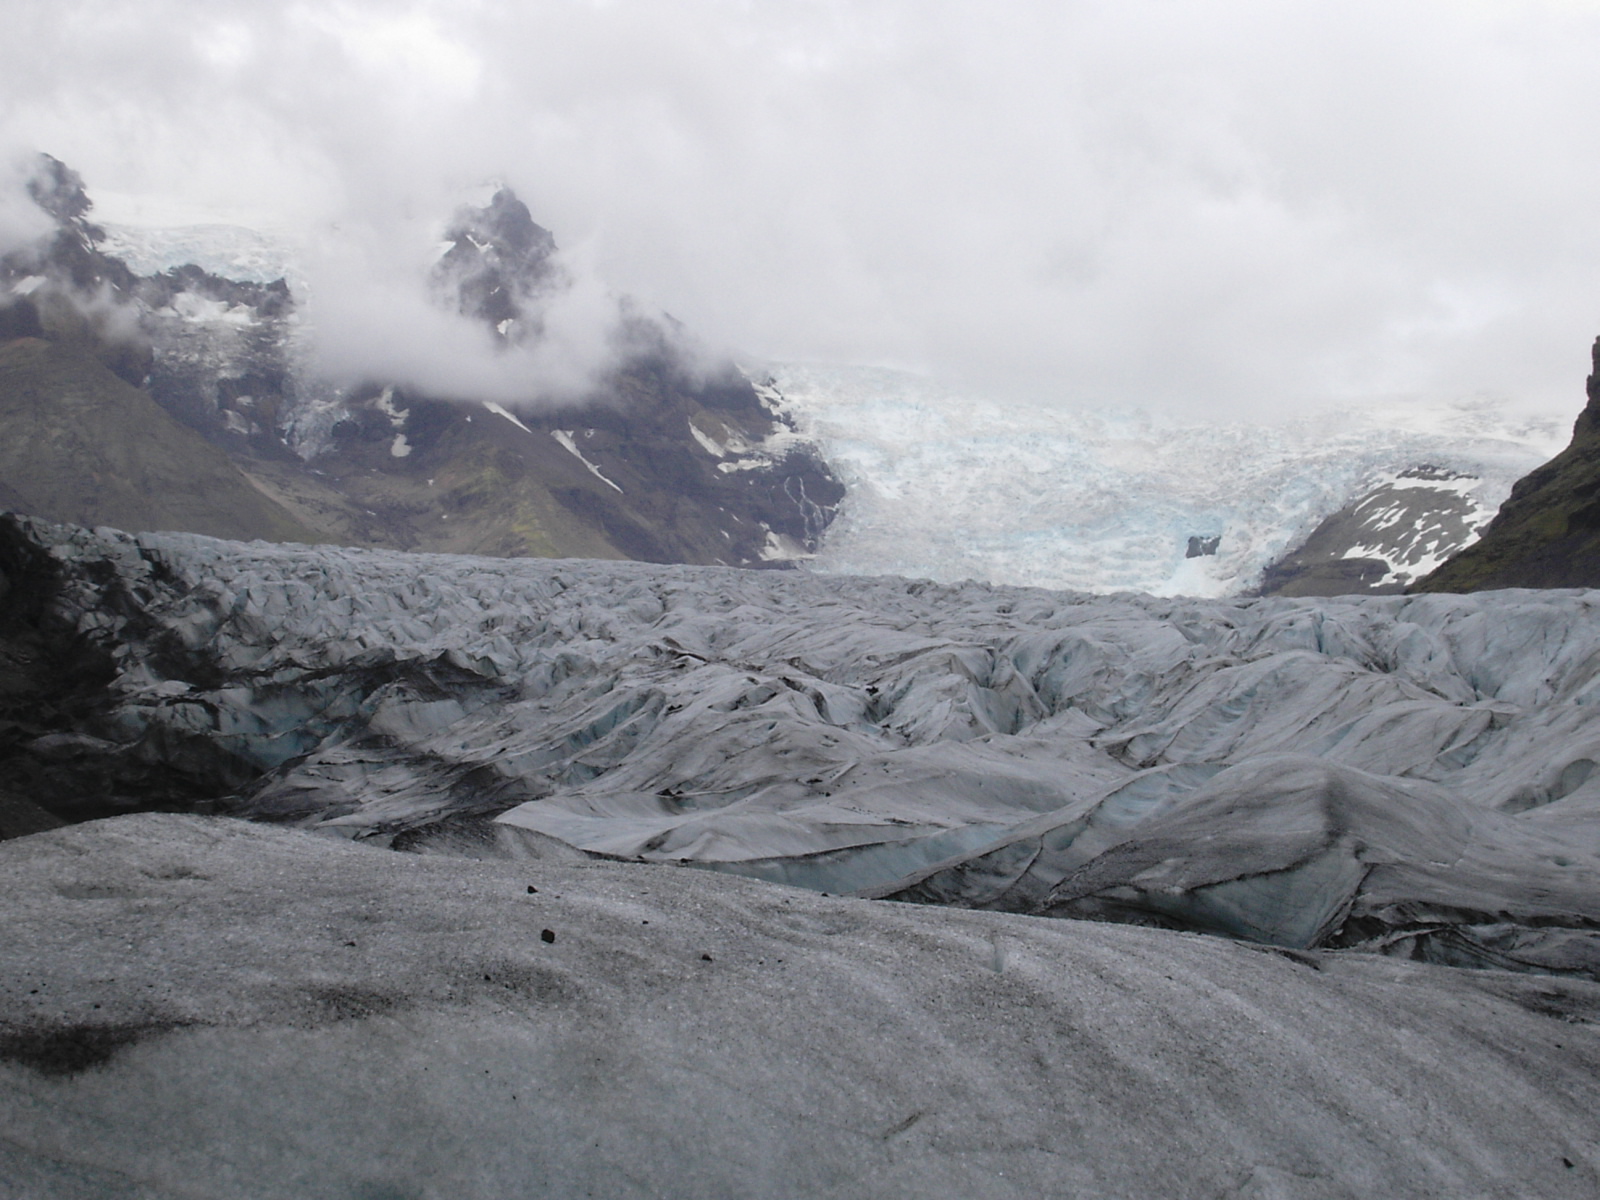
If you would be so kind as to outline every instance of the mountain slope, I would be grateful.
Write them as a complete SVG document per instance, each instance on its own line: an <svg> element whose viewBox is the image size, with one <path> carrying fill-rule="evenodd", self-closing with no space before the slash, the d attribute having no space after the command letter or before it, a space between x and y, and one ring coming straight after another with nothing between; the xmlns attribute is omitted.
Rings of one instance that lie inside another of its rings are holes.
<svg viewBox="0 0 1600 1200"><path fill-rule="evenodd" d="M1400 593L1407 584L1477 538L1489 515L1473 489L1484 481L1473 475L1425 464L1396 472L1368 489L1319 524L1304 544L1266 568L1258 595L1308 596Z"/></svg>
<svg viewBox="0 0 1600 1200"><path fill-rule="evenodd" d="M558 405L536 392L502 406L445 394L425 394L382 379L336 384L320 377L305 351L305 317L284 278L226 279L190 262L163 260L160 238L114 235L87 220L93 204L75 172L45 156L28 193L57 224L53 236L0 260L0 347L25 337L51 343L50 368L28 384L30 395L0 396L0 414L31 412L75 371L74 403L105 385L107 368L142 390L143 404L120 392L116 429L127 451L110 476L94 439L51 434L51 452L40 458L24 450L40 429L0 426L15 451L0 469L0 507L89 524L489 555L624 558L749 566L782 565L814 552L844 491L815 450L797 436L774 391L760 391L730 363L698 365L700 356L670 319L648 317L627 300L617 302L610 339L615 354L584 396ZM485 352L527 352L543 335L543 309L569 285L552 235L535 224L526 205L503 187L484 206L460 209L446 230L447 247L424 286L440 306L486 328ZM199 507L216 519L190 519L193 496L216 498L218 454L177 452L194 441L169 437L175 423L208 442L273 515L247 514L238 502ZM203 248L213 264L233 234L208 226L200 238L165 238L168 253ZM107 490L106 480L140 473L150 488L141 498ZM135 273L113 250L134 254L145 274ZM21 377L0 376L0 389L24 387ZM192 462L206 477L188 480L182 472Z"/></svg>
<svg viewBox="0 0 1600 1200"><path fill-rule="evenodd" d="M1 503L54 520L110 525L133 531L182 530L230 538L312 542L321 540L315 530L264 494L221 451L171 417L144 392L121 379L77 342L21 338L0 345L0 459Z"/></svg>
<svg viewBox="0 0 1600 1200"><path fill-rule="evenodd" d="M1411 590L1425 592L1465 592L1508 587L1600 587L1600 342L1598 338L1592 351L1593 369L1586 382L1587 404L1575 422L1572 441L1564 451L1514 484L1511 494L1480 539L1413 586Z"/></svg>

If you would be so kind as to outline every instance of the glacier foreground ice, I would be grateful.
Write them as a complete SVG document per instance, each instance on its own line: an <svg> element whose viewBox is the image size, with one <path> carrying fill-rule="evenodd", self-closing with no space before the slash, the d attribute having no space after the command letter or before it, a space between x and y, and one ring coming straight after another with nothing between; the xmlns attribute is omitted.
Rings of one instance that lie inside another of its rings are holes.
<svg viewBox="0 0 1600 1200"><path fill-rule="evenodd" d="M11 519L3 532L15 616L90 656L58 674L78 689L9 713L7 774L61 819L156 807L242 815L415 850L582 855L702 867L829 891L1219 932L1291 948L1354 947L1407 957L1600 979L1600 594L1567 592L1228 601L1088 596L1028 589L620 563L484 559L224 542L186 535L126 535Z"/></svg>
<svg viewBox="0 0 1600 1200"><path fill-rule="evenodd" d="M995 1198L1216 1197L1592 1197L1600 1186L1600 984L1457 969L1358 955L1280 952L1166 931L830 897L706 872L630 863L491 862L398 853L225 818L140 813L0 842L0 1194L39 1200L503 1200L507 1197Z"/></svg>

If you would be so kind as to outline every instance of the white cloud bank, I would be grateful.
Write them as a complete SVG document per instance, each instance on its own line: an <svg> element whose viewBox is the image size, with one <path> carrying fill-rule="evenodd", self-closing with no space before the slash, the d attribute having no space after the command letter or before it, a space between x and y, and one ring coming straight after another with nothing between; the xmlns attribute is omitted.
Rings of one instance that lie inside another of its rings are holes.
<svg viewBox="0 0 1600 1200"><path fill-rule="evenodd" d="M1120 402L1208 416L1269 416L1321 398L1492 393L1532 407L1572 410L1580 401L1586 347L1600 325L1600 5L1577 2L1305 0L1015 0L499 0L263 4L253 0L12 0L0 52L0 143L48 150L82 172L92 189L176 196L210 211L261 214L345 249L314 265L330 358L358 363L388 343L420 373L504 372L404 307L393 262L417 265L425 227L447 216L464 186L503 176L564 245L582 245L600 279L669 310L699 334L749 355L915 365L1035 402ZM570 332L572 362L590 352L581 299Z"/></svg>

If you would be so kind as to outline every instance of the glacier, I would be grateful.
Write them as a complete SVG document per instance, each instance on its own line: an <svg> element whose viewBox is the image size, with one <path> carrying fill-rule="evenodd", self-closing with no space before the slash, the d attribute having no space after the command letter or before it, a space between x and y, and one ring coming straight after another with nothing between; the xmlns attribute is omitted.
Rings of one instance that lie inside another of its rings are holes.
<svg viewBox="0 0 1600 1200"><path fill-rule="evenodd" d="M107 221L98 223L105 236L99 247L105 253L121 260L138 276L153 276L190 264L220 279L266 285L283 278L297 294L304 289L304 278L297 265L303 253L288 236L221 222L167 226Z"/></svg>
<svg viewBox="0 0 1600 1200"><path fill-rule="evenodd" d="M486 559L93 530L0 517L0 739L5 783L72 824L0 841L0 1191L47 1200L299 1197L758 1196L1589 1197L1600 1184L1600 593L1568 591L1256 600L1106 596L1015 586L578 560Z"/></svg>
<svg viewBox="0 0 1600 1200"><path fill-rule="evenodd" d="M0 1194L31 1200L445 1200L752 1197L1121 1198L1531 1197L1586 1200L1597 1187L1600 984L1315 952L1292 957L1235 942L1150 929L856 900L661 865L401 854L222 817L141 813L0 842Z"/></svg>
<svg viewBox="0 0 1600 1200"><path fill-rule="evenodd" d="M1249 593L1328 516L1421 466L1472 479L1443 525L1486 523L1519 479L1565 445L1566 418L1526 413L1492 399L1346 404L1309 409L1288 420L1249 423L990 397L903 369L777 362L756 365L747 373L772 409L795 423L798 439L815 445L847 488L847 498L818 555L802 551L811 570L1064 588L1105 594L1126 591L1217 597ZM284 373L292 393L279 421L289 444L308 459L330 449L333 425L346 411L344 391L318 378L308 355L314 332L303 313L261 322L245 307L158 315L151 322L165 363L215 374ZM220 278L266 284L285 278L295 296L307 295L302 247L287 235L225 223L217 213L202 223L164 226L123 202L124 221L106 222L103 248L140 274L153 275L192 263ZM1464 539L1453 534L1440 541L1429 513L1410 545L1386 561L1397 584L1407 583ZM720 463L724 473L767 465L769 455ZM794 559L796 546L779 546L772 556Z"/></svg>
<svg viewBox="0 0 1600 1200"><path fill-rule="evenodd" d="M1205 421L1166 414L1002 401L905 370L777 362L766 367L803 432L816 441L847 486L848 496L812 569L843 573L890 573L949 582L965 579L1106 593L1126 591L1218 597L1251 590L1267 567L1303 542L1321 520L1390 476L1425 463L1475 478L1469 499L1485 520L1498 509L1515 481L1564 447L1571 417L1530 414L1490 399L1330 405L1275 422ZM1218 539L1214 555L1186 556L1191 537Z"/></svg>
<svg viewBox="0 0 1600 1200"><path fill-rule="evenodd" d="M986 585L583 561L505 560L221 542L189 535L123 535L11 518L9 560L46 624L100 648L109 680L72 725L13 735L41 793L105 797L89 816L176 803L410 849L538 850L705 868L827 891L1174 926L1302 948L1333 947L1600 979L1600 595L1572 591L1241 601L1093 595Z"/></svg>

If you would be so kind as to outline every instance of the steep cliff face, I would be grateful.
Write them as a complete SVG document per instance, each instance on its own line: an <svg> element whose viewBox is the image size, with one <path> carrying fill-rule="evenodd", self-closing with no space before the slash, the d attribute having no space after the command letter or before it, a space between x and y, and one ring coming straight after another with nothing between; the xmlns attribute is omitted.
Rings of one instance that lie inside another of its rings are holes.
<svg viewBox="0 0 1600 1200"><path fill-rule="evenodd" d="M1560 454L1519 481L1481 539L1411 587L1413 591L1463 592L1512 587L1600 587L1600 342L1598 338L1592 351L1593 372L1587 378L1587 404L1575 422L1572 443Z"/></svg>
<svg viewBox="0 0 1600 1200"><path fill-rule="evenodd" d="M730 362L704 367L671 322L619 303L612 365L585 396L557 408L533 391L522 404L494 405L407 389L387 379L340 387L319 379L302 352L296 299L285 280L228 279L189 262L135 273L113 252L117 241L87 219L93 205L77 173L45 155L29 193L57 227L50 237L0 260L0 433L12 449L0 462L0 506L56 519L129 528L494 555L623 558L748 566L782 565L814 551L844 491L815 450L796 436L775 391L752 384ZM554 240L510 190L501 188L485 205L462 207L446 227L446 247L426 284L440 305L483 324L503 348L538 341L545 304L568 285Z"/></svg>

